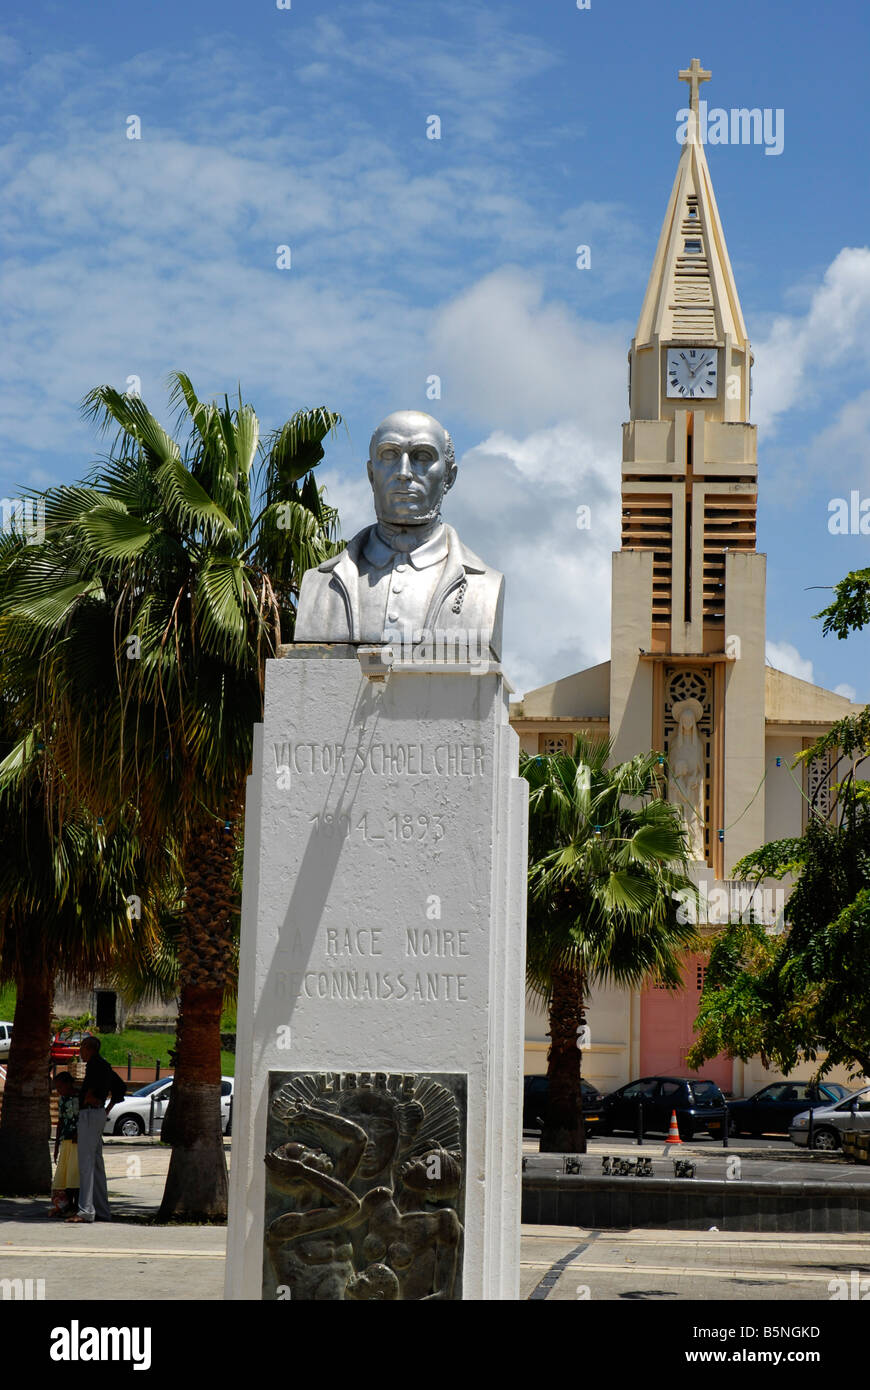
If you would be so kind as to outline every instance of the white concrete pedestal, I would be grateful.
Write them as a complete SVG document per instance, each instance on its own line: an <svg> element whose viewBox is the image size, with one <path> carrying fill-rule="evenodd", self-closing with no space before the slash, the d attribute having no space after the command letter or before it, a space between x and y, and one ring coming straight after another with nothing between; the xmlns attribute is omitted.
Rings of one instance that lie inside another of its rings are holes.
<svg viewBox="0 0 870 1390"><path fill-rule="evenodd" d="M290 1092L318 1088L334 1111L343 1088L370 1088L385 1112L420 1096L441 1096L434 1109L456 1106L448 1147L461 1149L462 1188L458 1213L463 1229L460 1269L451 1296L469 1299L518 1299L527 827L527 786L517 773L518 739L508 723L506 684L497 666L486 673L415 667L393 670L385 684L366 679L355 656L299 655L268 662L264 724L258 727L253 772L248 786L226 1294L227 1298L281 1298L264 1257L264 1218L277 1210L264 1162L266 1151L288 1137L269 1095L290 1081ZM363 1192L362 1168L353 1190Z"/></svg>

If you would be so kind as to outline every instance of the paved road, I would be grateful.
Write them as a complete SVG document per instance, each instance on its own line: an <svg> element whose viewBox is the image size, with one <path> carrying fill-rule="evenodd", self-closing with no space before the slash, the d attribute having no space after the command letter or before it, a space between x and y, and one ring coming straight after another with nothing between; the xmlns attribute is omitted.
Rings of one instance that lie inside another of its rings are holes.
<svg viewBox="0 0 870 1390"><path fill-rule="evenodd" d="M588 1231L577 1228L526 1226L522 1238L521 1297L532 1300L653 1301L766 1299L772 1301L829 1300L832 1279L870 1278L870 1236L668 1231ZM46 1301L117 1298L139 1300L219 1300L222 1296L226 1235L225 1228L148 1225L159 1204L169 1158L168 1150L140 1140L113 1140L104 1146L113 1222L76 1227L46 1219L48 1201L0 1199L0 1279L43 1280ZM632 1150L611 1140L606 1151ZM836 1163L824 1173L840 1167L854 1174L855 1167ZM707 1160L722 1164L721 1150Z"/></svg>
<svg viewBox="0 0 870 1390"><path fill-rule="evenodd" d="M46 1301L70 1302L115 1299L152 1302L166 1300L216 1300L222 1298L226 1236L225 1228L195 1227L149 1227L114 1221L107 1225L73 1226L45 1221L1 1222L0 1227L0 1279L43 1280L42 1295Z"/></svg>
<svg viewBox="0 0 870 1390"><path fill-rule="evenodd" d="M779 1302L830 1300L832 1279L870 1278L870 1239L864 1236L824 1237L654 1231L602 1232L550 1227L524 1227L522 1240L521 1298L536 1301L734 1301L759 1299ZM153 1227L118 1221L86 1227L55 1225L43 1219L5 1220L10 1204L4 1201L0 1215L0 1279L44 1280L43 1296L48 1301L86 1300L121 1299L139 1301L222 1299L226 1230L206 1227Z"/></svg>
<svg viewBox="0 0 870 1390"><path fill-rule="evenodd" d="M587 1231L575 1228L525 1226L522 1241L521 1296L525 1299L612 1301L714 1301L769 1300L775 1302L830 1300L837 1287L831 1280L845 1280L848 1291L852 1271L857 1271L858 1279L870 1277L870 1236L831 1236L634 1230L625 1232Z"/></svg>

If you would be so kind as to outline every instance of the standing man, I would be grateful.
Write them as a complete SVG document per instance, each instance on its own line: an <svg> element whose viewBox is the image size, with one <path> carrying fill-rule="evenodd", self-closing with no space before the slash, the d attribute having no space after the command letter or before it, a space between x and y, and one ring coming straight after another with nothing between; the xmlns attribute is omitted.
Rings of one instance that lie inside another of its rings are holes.
<svg viewBox="0 0 870 1390"><path fill-rule="evenodd" d="M78 1133L78 1150L80 1181L78 1214L67 1218L68 1223L90 1224L96 1220L111 1221L102 1148L102 1136L107 1113L125 1096L125 1084L100 1054L100 1039L88 1035L80 1044L79 1055L86 1065L79 1098Z"/></svg>

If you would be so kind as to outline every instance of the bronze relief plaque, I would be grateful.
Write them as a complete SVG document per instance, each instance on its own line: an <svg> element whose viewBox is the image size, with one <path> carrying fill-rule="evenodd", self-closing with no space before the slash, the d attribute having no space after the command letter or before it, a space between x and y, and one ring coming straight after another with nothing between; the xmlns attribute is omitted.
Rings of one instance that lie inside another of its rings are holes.
<svg viewBox="0 0 870 1390"><path fill-rule="evenodd" d="M462 1284L467 1078L463 1073L307 1072L270 1072L267 1134L263 1298L299 1300L461 1300Z"/></svg>

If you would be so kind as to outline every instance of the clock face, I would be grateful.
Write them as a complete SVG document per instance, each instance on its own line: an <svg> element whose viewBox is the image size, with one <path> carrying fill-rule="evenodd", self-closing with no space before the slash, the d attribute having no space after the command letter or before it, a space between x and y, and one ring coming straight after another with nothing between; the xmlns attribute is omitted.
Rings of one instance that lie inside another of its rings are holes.
<svg viewBox="0 0 870 1390"><path fill-rule="evenodd" d="M667 397L712 398L717 395L717 352L715 348L686 348L669 349L667 355Z"/></svg>

